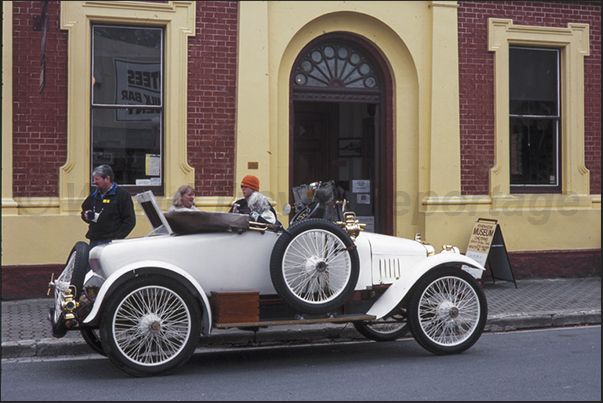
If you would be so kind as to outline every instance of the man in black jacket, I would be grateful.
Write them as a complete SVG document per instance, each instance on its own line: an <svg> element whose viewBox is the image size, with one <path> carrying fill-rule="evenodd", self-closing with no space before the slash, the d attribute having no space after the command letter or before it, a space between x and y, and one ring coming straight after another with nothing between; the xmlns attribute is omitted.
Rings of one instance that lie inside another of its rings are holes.
<svg viewBox="0 0 603 403"><path fill-rule="evenodd" d="M94 169L92 174L93 178L93 183L97 189L87 197L82 204L81 218L90 225L86 236L90 241L90 249L100 244L107 243L114 239L123 239L132 231L136 224L136 220L132 198L128 191L114 183L114 173L111 167L107 165L101 165Z"/></svg>

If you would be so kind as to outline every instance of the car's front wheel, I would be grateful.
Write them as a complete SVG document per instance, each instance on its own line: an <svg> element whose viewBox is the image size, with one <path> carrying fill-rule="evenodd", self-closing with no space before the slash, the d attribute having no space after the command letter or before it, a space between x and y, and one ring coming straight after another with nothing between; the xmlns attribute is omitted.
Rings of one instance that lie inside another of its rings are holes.
<svg viewBox="0 0 603 403"><path fill-rule="evenodd" d="M125 372L135 376L164 375L183 365L192 355L199 341L201 313L198 303L185 286L171 278L143 276L136 278L125 284L108 300L108 304L103 314L100 328L104 351L114 364Z"/></svg>
<svg viewBox="0 0 603 403"><path fill-rule="evenodd" d="M422 277L416 284L411 297L408 313L408 320L410 329L415 340L426 350L439 355L460 353L471 347L480 337L484 329L487 317L487 306L485 294L474 277L461 269L451 268L443 268L433 270Z"/></svg>

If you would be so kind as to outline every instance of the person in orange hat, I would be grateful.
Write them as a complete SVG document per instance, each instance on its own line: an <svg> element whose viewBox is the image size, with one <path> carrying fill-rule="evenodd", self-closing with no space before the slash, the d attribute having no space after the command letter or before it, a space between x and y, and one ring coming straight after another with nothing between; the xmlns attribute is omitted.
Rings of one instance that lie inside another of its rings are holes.
<svg viewBox="0 0 603 403"><path fill-rule="evenodd" d="M258 222L280 225L280 223L276 218L276 214L267 197L259 192L259 179L253 175L246 175L241 182L241 188L244 198L235 201L229 212L245 214L249 214L251 219Z"/></svg>

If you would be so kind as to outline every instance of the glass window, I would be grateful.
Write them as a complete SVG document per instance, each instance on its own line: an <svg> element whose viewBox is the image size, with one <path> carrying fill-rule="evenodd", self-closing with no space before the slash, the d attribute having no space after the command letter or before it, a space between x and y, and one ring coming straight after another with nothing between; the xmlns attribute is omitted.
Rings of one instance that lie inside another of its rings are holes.
<svg viewBox="0 0 603 403"><path fill-rule="evenodd" d="M559 95L559 50L553 49L510 47L509 55L510 135L510 166L511 192L561 192L560 169L560 118Z"/></svg>
<svg viewBox="0 0 603 403"><path fill-rule="evenodd" d="M115 172L115 181L120 185L130 189L133 193L151 189L157 195L163 194L163 82L163 30L158 28L94 25L92 29L92 75L91 126L92 139L91 144L92 168L102 164L109 164Z"/></svg>
<svg viewBox="0 0 603 403"><path fill-rule="evenodd" d="M311 87L336 87L340 89L358 89L379 90L379 81L370 61L356 49L343 44L331 43L326 45L319 45L307 52L295 67L294 84L297 89Z"/></svg>

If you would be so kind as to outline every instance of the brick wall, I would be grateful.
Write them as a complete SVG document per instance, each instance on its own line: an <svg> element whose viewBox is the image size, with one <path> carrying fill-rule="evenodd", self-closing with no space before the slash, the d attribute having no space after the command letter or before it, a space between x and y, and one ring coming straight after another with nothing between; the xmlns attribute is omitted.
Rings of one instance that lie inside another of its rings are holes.
<svg viewBox="0 0 603 403"><path fill-rule="evenodd" d="M601 11L600 2L592 2L488 1L459 1L459 69L460 95L461 171L462 193L467 195L488 194L489 190L488 173L494 162L494 77L493 54L487 51L487 18L511 18L516 25L529 25L567 28L567 23L588 23L590 27L590 56L585 58L585 163L590 172L590 194L601 194L601 46L600 42L601 28Z"/></svg>
<svg viewBox="0 0 603 403"><path fill-rule="evenodd" d="M188 162L195 169L196 196L231 196L234 187L235 145L235 117L237 56L238 2L210 1L198 1L197 6L197 25L195 37L189 39L189 57L188 120Z"/></svg>
<svg viewBox="0 0 603 403"><path fill-rule="evenodd" d="M13 1L13 27L14 31L13 44L13 167L13 196L18 197L58 197L59 168L66 163L67 148L67 34L59 29L59 12L60 2L52 1L48 2L49 27L47 36L46 57L46 88L39 94L40 57L42 32L33 30L33 15L41 15L42 1Z"/></svg>

